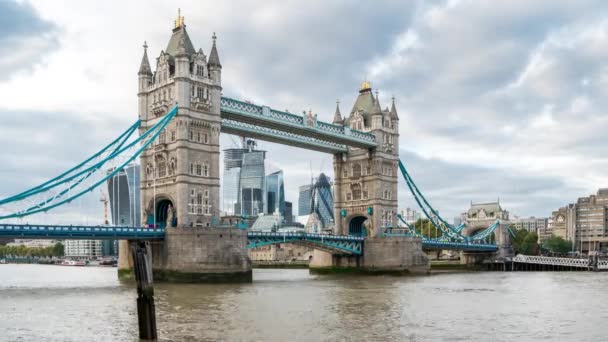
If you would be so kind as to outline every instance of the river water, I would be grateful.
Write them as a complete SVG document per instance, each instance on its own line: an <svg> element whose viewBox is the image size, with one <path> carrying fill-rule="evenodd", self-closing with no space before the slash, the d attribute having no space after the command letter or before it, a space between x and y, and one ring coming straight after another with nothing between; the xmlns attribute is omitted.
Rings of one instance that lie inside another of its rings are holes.
<svg viewBox="0 0 608 342"><path fill-rule="evenodd" d="M307 270L254 270L253 284L223 285L194 285L156 284L157 321L161 340L168 341L492 341L608 341L608 273L575 272L465 273L452 273L412 277L374 276L310 276ZM137 341L136 289L117 281L115 268L89 267L67 267L44 265L0 265L0 341Z"/></svg>

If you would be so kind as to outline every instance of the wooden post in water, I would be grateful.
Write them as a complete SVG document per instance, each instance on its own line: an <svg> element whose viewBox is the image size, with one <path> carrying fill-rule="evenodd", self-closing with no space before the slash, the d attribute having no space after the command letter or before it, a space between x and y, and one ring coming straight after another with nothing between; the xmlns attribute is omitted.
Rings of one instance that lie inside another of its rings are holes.
<svg viewBox="0 0 608 342"><path fill-rule="evenodd" d="M139 335L141 340L150 341L157 341L157 333L155 313L154 296L152 269L151 250L149 242L144 241L136 241L131 243L131 249L133 257L134 269L137 285L137 306L139 330Z"/></svg>

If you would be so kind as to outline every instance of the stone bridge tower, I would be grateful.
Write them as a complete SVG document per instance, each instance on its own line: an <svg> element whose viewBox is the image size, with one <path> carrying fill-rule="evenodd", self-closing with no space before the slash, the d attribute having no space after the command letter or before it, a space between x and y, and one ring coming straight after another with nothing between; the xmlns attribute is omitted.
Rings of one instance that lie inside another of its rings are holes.
<svg viewBox="0 0 608 342"><path fill-rule="evenodd" d="M178 103L178 113L154 143L141 154L141 199L143 222L148 225L180 227L207 227L219 220L219 141L220 125L221 67L217 50L215 33L209 57L200 49L196 51L185 28L184 18L178 15L171 37L165 50L161 51L156 60L156 70L152 71L147 54L147 45L144 45L144 53L138 74L139 80L139 117L141 121L141 133L153 125Z"/></svg>
<svg viewBox="0 0 608 342"><path fill-rule="evenodd" d="M395 217L398 206L397 190L398 184L399 135L399 120L395 106L394 98L390 109L382 109L377 92L374 97L370 83L366 81L361 84L358 96L348 116L343 118L337 105L333 123L343 125L351 129L371 133L375 136L378 147L374 150L370 150L358 148L349 148L348 153L334 156L334 211L335 223L334 234L360 235L376 237L384 231L386 226L396 226Z"/></svg>

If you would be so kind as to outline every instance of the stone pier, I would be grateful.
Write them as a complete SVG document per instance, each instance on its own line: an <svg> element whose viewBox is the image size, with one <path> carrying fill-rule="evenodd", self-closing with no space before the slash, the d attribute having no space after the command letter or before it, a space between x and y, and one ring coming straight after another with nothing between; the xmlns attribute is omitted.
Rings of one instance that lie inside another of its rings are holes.
<svg viewBox="0 0 608 342"><path fill-rule="evenodd" d="M247 242L246 231L240 229L207 227L199 228L179 228L167 228L165 240L161 242L154 242L152 246L153 273L154 280L161 281L189 283L248 282L252 282L252 275L251 262L248 256L246 246ZM118 274L120 279L126 280L132 278L132 261L128 249L128 241L120 241L119 246L119 255Z"/></svg>
<svg viewBox="0 0 608 342"><path fill-rule="evenodd" d="M430 268L430 262L427 256L422 250L421 239L413 237L405 237L375 238L371 237L365 239L363 253L361 256L351 255L337 255L327 252L315 249L309 267L312 272L322 273L359 272L363 273L414 274L425 274L429 272Z"/></svg>

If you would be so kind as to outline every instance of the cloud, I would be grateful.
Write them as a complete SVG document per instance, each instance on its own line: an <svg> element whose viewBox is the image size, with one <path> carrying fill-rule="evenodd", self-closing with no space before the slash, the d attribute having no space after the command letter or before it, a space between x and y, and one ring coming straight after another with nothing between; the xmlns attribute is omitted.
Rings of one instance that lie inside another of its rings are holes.
<svg viewBox="0 0 608 342"><path fill-rule="evenodd" d="M400 155L433 204L449 218L465 210L470 201L490 201L499 197L507 210L522 215L548 216L553 209L608 184L606 150L608 71L608 4L601 1L556 2L551 0L474 2L464 1L384 1L352 4L348 2L179 2L194 45L209 54L212 32L216 31L223 70L223 94L295 112L310 108L324 120L331 120L336 99L340 98L343 115L348 111L357 94L358 83L367 75L385 106L395 94L401 120ZM0 57L0 81L0 94L11 101L0 102L0 116L10 119L0 128L0 142L12 146L0 153L7 166L1 175L15 180L1 189L18 189L78 161L89 152L104 145L136 119L137 74L144 39L148 41L152 64L169 39L176 5L160 1L122 3L118 12L115 2L52 2L37 0L28 3L2 3L1 14L20 19L9 25L1 19L0 37L24 37L0 45L20 50L18 62ZM297 187L309 183L311 164L314 173L332 174L332 156L261 142L260 147L267 150L268 168L285 170L287 198L297 206ZM402 183L399 192L401 208L414 205ZM232 147L229 136L222 137L222 148ZM78 146L65 138L66 130ZM35 42L51 44L44 48ZM33 176L23 178L24 170Z"/></svg>
<svg viewBox="0 0 608 342"><path fill-rule="evenodd" d="M43 61L44 56L58 47L57 34L56 27L51 23L41 18L33 7L26 3L19 3L11 1L4 1L0 3L0 81L8 78L15 73L24 69L30 69L35 65Z"/></svg>

